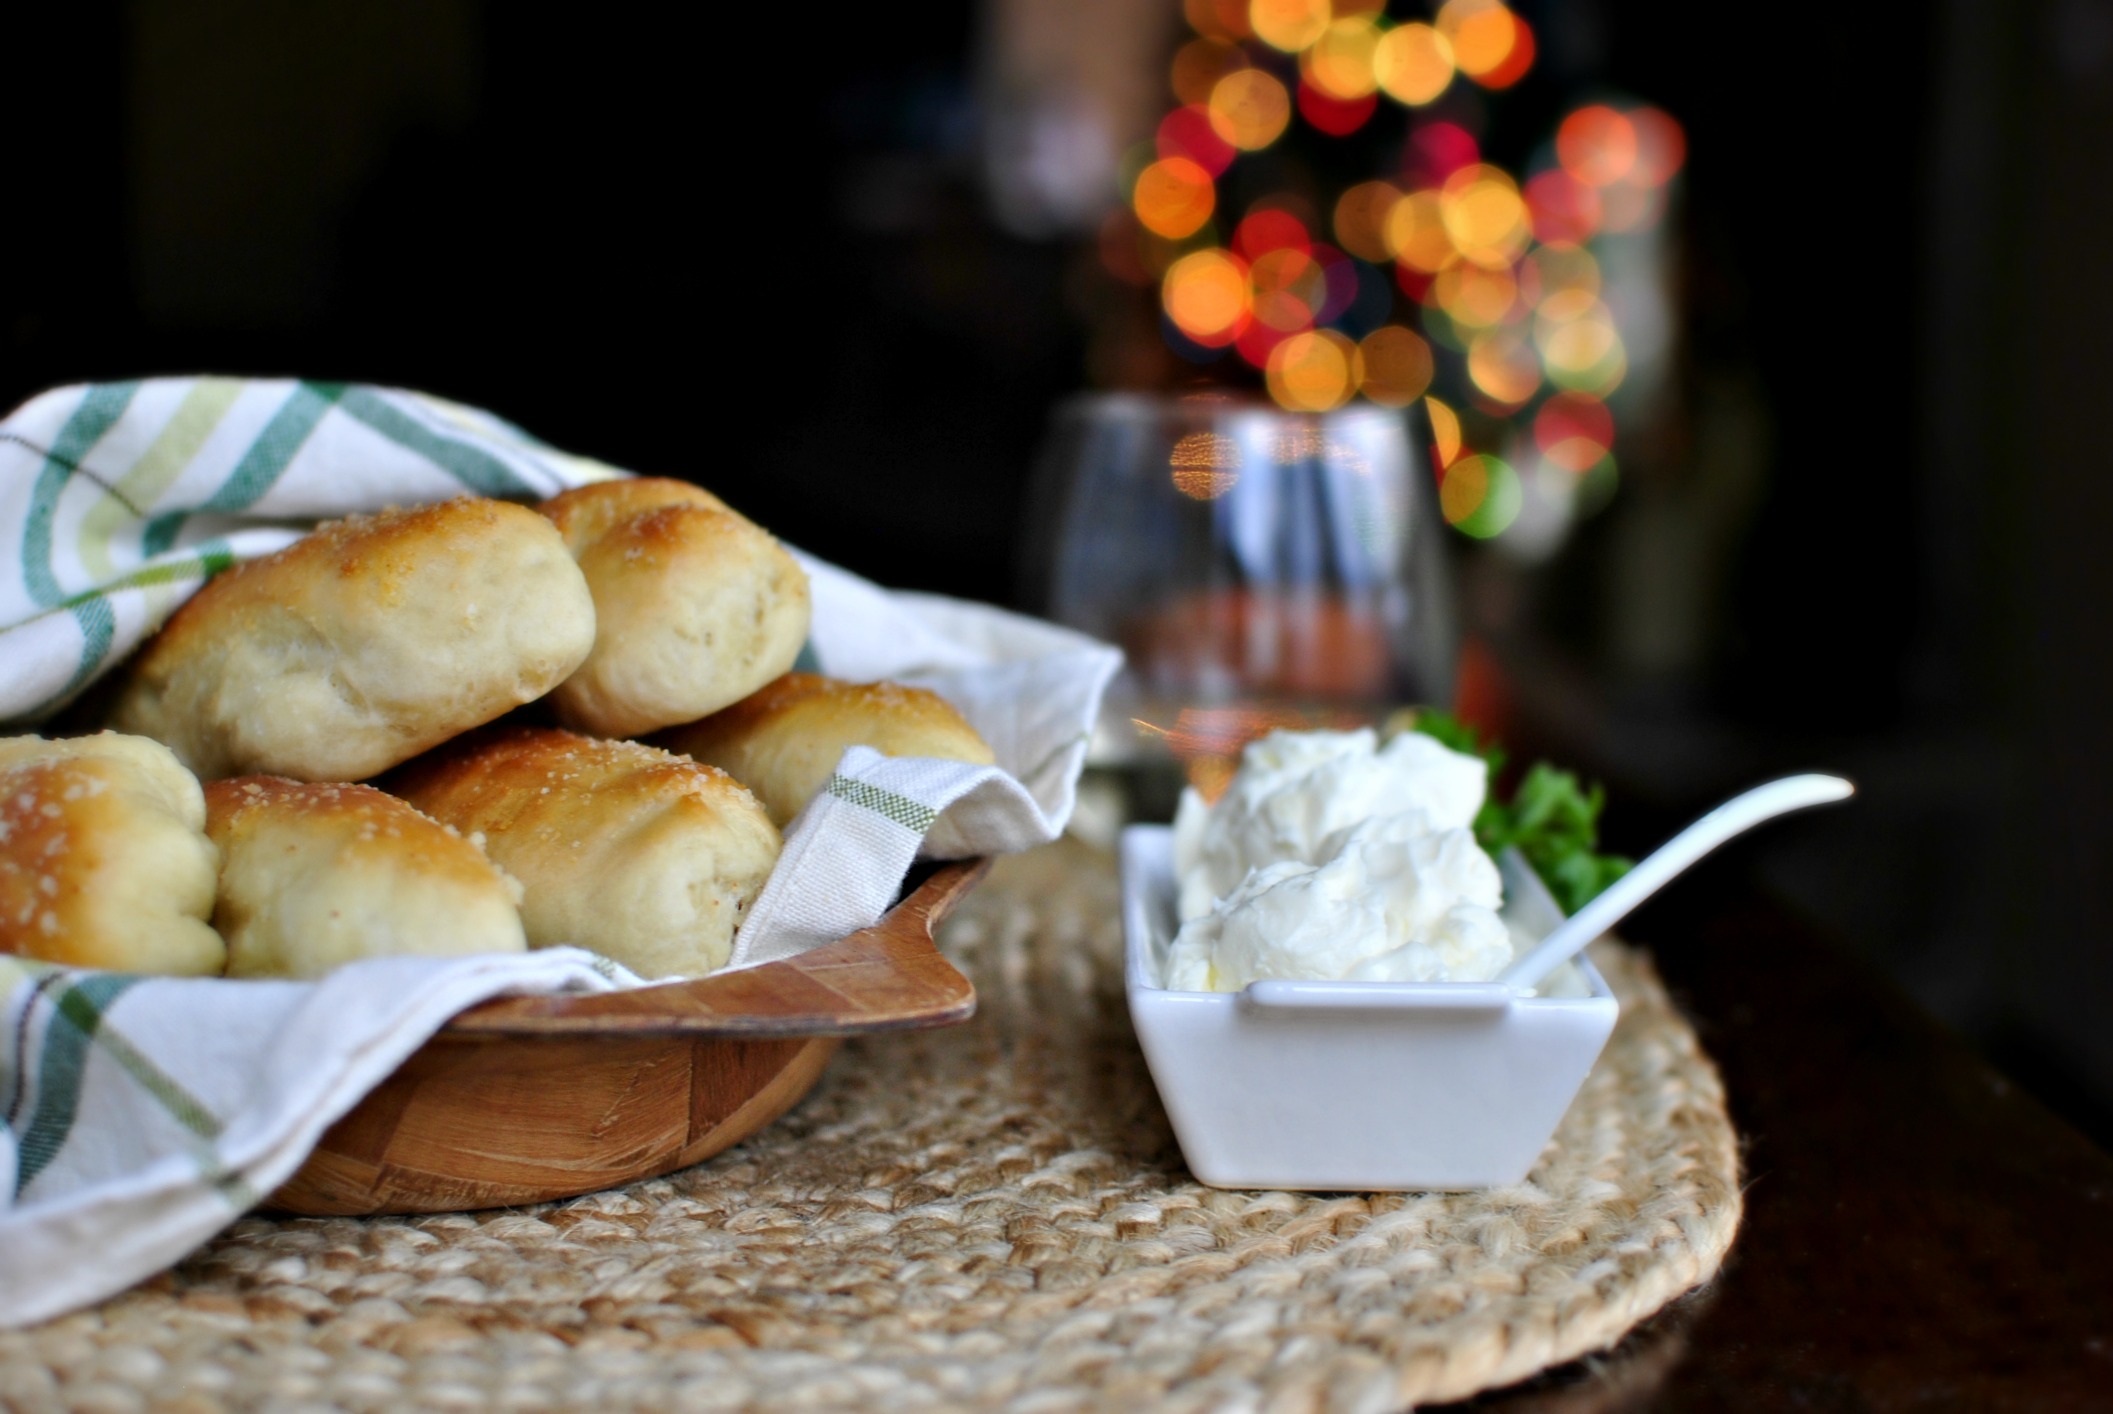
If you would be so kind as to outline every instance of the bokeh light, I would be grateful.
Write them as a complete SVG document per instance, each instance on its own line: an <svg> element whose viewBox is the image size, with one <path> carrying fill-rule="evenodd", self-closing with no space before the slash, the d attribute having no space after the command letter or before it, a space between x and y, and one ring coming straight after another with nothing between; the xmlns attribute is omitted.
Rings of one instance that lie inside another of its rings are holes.
<svg viewBox="0 0 2113 1414"><path fill-rule="evenodd" d="M1186 42L1177 52L1172 65L1171 88L1183 105L1207 105L1215 85L1228 74L1250 66L1245 52L1235 44L1224 40L1205 37Z"/></svg>
<svg viewBox="0 0 2113 1414"><path fill-rule="evenodd" d="M1300 59L1302 73L1315 89L1338 101L1359 100L1371 96L1378 86L1374 57L1382 33L1369 17L1358 16L1332 21Z"/></svg>
<svg viewBox="0 0 2113 1414"><path fill-rule="evenodd" d="M1462 73L1481 81L1506 74L1522 41L1523 26L1515 14L1499 0L1446 0L1436 14L1436 28L1451 44L1455 64ZM1518 75L1509 75L1508 81L1515 82ZM1503 80L1492 86L1505 86Z"/></svg>
<svg viewBox="0 0 2113 1414"><path fill-rule="evenodd" d="M1399 325L1387 325L1373 331L1358 343L1352 369L1358 391L1371 401L1390 407L1406 407L1427 391L1434 372L1434 357L1429 343L1414 332Z"/></svg>
<svg viewBox="0 0 2113 1414"><path fill-rule="evenodd" d="M1480 146L1473 134L1457 122L1437 121L1419 124L1412 132L1405 153L1405 170L1419 173L1435 185L1459 170L1480 161Z"/></svg>
<svg viewBox="0 0 2113 1414"><path fill-rule="evenodd" d="M1249 68L1225 75L1213 88L1207 105L1212 125L1224 140L1241 150L1256 151L1271 145L1283 132L1291 115L1291 97L1283 84L1267 71Z"/></svg>
<svg viewBox="0 0 2113 1414"><path fill-rule="evenodd" d="M1487 268L1462 261L1442 270L1434 278L1429 295L1456 324L1476 328L1487 328L1518 319L1523 315L1517 282L1509 267Z"/></svg>
<svg viewBox="0 0 2113 1414"><path fill-rule="evenodd" d="M1590 102L1561 117L1549 143L1518 168L1484 159L1483 134L1511 139L1478 92L1516 85L1537 63L1535 30L1504 0L1443 0L1429 20L1388 17L1386 0L1182 0L1194 37L1176 52L1169 80L1180 101L1122 164L1133 198L1099 230L1100 264L1125 284L1160 283L1167 345L1183 358L1206 364L1229 350L1261 373L1271 397L1286 409L1317 414L1359 397L1386 407L1425 406L1446 519L1468 535L1553 545L1573 518L1612 493L1617 399L1633 353L1612 310L1636 309L1631 252L1617 241L1663 220L1688 153L1684 129L1661 109L1633 103ZM1319 210L1299 193L1303 172L1327 183L1332 167L1289 160L1239 161L1284 139L1295 116L1303 122L1297 141L1370 132L1400 155L1382 178L1355 182ZM1204 500L1224 494L1238 476L1238 445L1201 433L1176 447L1168 469L1181 493ZM1661 354L1640 322L1634 356L1653 369ZM1416 111L1372 126L1380 95ZM1267 184L1236 223L1227 194L1255 192L1255 178ZM1432 393L1435 379L1472 408L1467 419ZM1601 253L1624 280L1611 294Z"/></svg>
<svg viewBox="0 0 2113 1414"><path fill-rule="evenodd" d="M1257 207L1244 217L1236 228L1230 245L1236 253L1251 262L1272 251L1284 250L1311 251L1312 240L1307 226L1298 216L1279 207Z"/></svg>
<svg viewBox="0 0 2113 1414"><path fill-rule="evenodd" d="M1637 131L1628 116L1607 105L1597 104L1577 109L1563 120L1557 131L1556 152L1563 169L1577 180L1590 186L1605 187L1625 177L1636 163L1638 152Z"/></svg>
<svg viewBox="0 0 2113 1414"><path fill-rule="evenodd" d="M1574 474L1584 473L1606 456L1613 443L1614 425L1613 415L1604 402L1587 394L1560 392L1547 399L1535 415L1534 442L1548 462Z"/></svg>
<svg viewBox="0 0 2113 1414"><path fill-rule="evenodd" d="M1228 491L1238 479L1242 454L1237 440L1225 434L1202 431L1180 437L1170 454L1169 461L1172 482L1182 494L1198 500L1213 500Z"/></svg>
<svg viewBox="0 0 2113 1414"><path fill-rule="evenodd" d="M1162 283L1162 305L1169 318L1184 336L1206 347L1222 347L1234 341L1253 317L1246 265L1228 251L1211 248L1186 255L1170 266Z"/></svg>
<svg viewBox="0 0 2113 1414"><path fill-rule="evenodd" d="M1190 26L1201 35L1228 41L1237 41L1252 37L1248 0L1183 0L1183 13Z"/></svg>
<svg viewBox="0 0 2113 1414"><path fill-rule="evenodd" d="M1243 361L1257 369L1265 369L1273 352L1282 341L1289 337L1289 333L1275 328L1258 320L1250 320L1237 336L1233 344L1234 350Z"/></svg>
<svg viewBox="0 0 2113 1414"><path fill-rule="evenodd" d="M1493 68L1472 76L1475 82L1488 90L1502 90L1517 83L1530 71L1537 56L1537 44L1532 29L1523 18L1512 13L1512 45L1505 58Z"/></svg>
<svg viewBox="0 0 2113 1414"><path fill-rule="evenodd" d="M1394 100L1410 106L1427 105L1444 93L1454 77L1455 65L1452 47L1447 38L1427 23L1410 22L1386 31L1377 40L1370 60L1376 84Z"/></svg>
<svg viewBox="0 0 2113 1414"><path fill-rule="evenodd" d="M1409 193L1397 200L1389 211L1382 229L1382 240L1386 249L1401 265L1427 273L1434 273L1457 258L1458 253L1450 236L1442 213L1439 192L1423 190Z"/></svg>
<svg viewBox="0 0 2113 1414"><path fill-rule="evenodd" d="M1282 341L1269 355L1264 377L1272 397L1281 405L1292 410L1320 412L1330 410L1348 401L1355 390L1352 374L1352 358L1356 349L1346 337L1332 330L1323 329L1294 334Z"/></svg>
<svg viewBox="0 0 2113 1414"><path fill-rule="evenodd" d="M1361 281L1355 264L1337 248L1317 242L1310 251L1322 278L1321 299L1314 307L1316 323L1333 324L1348 312L1360 295Z"/></svg>
<svg viewBox="0 0 2113 1414"><path fill-rule="evenodd" d="M1460 457L1447 468L1440 486L1440 508L1447 522L1475 538L1489 538L1501 533L1516 519L1524 497L1518 476L1508 463L1487 453Z"/></svg>
<svg viewBox="0 0 2113 1414"><path fill-rule="evenodd" d="M1377 109L1378 103L1376 93L1353 99L1339 99L1322 92L1309 82L1302 80L1298 88L1296 100L1299 113L1314 129L1334 137L1346 136L1363 126Z"/></svg>
<svg viewBox="0 0 2113 1414"><path fill-rule="evenodd" d="M1433 437L1433 452L1437 468L1441 471L1448 467L1459 457L1463 444L1462 427L1457 413L1447 404L1435 397L1426 395L1424 402Z"/></svg>
<svg viewBox="0 0 2113 1414"><path fill-rule="evenodd" d="M1544 301L1535 321L1534 339L1540 350L1549 381L1562 389L1605 397L1618 388L1627 370L1626 352L1617 329L1605 306L1595 301L1573 318L1551 318L1548 307L1555 301Z"/></svg>
<svg viewBox="0 0 2113 1414"><path fill-rule="evenodd" d="M1685 163L1686 141L1681 124L1661 110L1646 106L1632 110L1628 115L1636 140L1636 157L1628 178L1646 186L1660 186L1669 181Z"/></svg>
<svg viewBox="0 0 2113 1414"><path fill-rule="evenodd" d="M1327 296L1326 278L1322 268L1306 249L1287 247L1268 251L1254 260L1249 272L1254 316L1259 322L1287 334L1312 327L1317 313Z"/></svg>
<svg viewBox="0 0 2113 1414"><path fill-rule="evenodd" d="M1359 259L1377 264L1388 262L1394 255L1385 242L1385 227L1388 214L1403 193L1390 183L1375 180L1357 184L1346 190L1335 204L1333 227L1336 239L1343 249Z"/></svg>
<svg viewBox="0 0 2113 1414"><path fill-rule="evenodd" d="M1602 286L1602 278L1597 260L1588 249L1574 245L1548 244L1532 252L1518 267L1521 292L1528 303L1540 308L1548 300L1583 300L1580 310L1597 298Z"/></svg>
<svg viewBox="0 0 2113 1414"><path fill-rule="evenodd" d="M1539 173L1528 181L1523 193L1527 205L1532 233L1536 240L1546 244L1573 244L1585 242L1598 232L1603 219L1603 205L1599 189L1579 181L1560 167Z"/></svg>
<svg viewBox="0 0 2113 1414"><path fill-rule="evenodd" d="M1215 208L1215 189L1210 172L1187 157L1169 157L1148 164L1139 175L1133 190L1133 208L1139 222L1147 229L1168 239L1182 239L1197 232L1210 218Z"/></svg>
<svg viewBox="0 0 2113 1414"><path fill-rule="evenodd" d="M1525 201L1512 177L1500 169L1483 163L1461 168L1447 178L1439 194L1439 214L1448 238L1464 259L1489 267L1510 266L1523 252L1530 237Z"/></svg>
<svg viewBox="0 0 2113 1414"><path fill-rule="evenodd" d="M1173 110L1161 121L1155 137L1155 150L1160 158L1182 157L1194 162L1214 177L1221 176L1235 158L1236 150L1218 134L1211 124L1207 107L1201 104L1188 104Z"/></svg>
<svg viewBox="0 0 2113 1414"><path fill-rule="evenodd" d="M1531 343L1520 331L1497 329L1475 335L1469 342L1467 364L1469 377L1475 388L1496 403L1509 408L1524 404L1538 390L1542 377L1542 367Z"/></svg>
<svg viewBox="0 0 2113 1414"><path fill-rule="evenodd" d="M1315 44L1329 27L1332 13L1331 0L1249 0L1248 22L1259 39L1287 53L1296 53Z"/></svg>

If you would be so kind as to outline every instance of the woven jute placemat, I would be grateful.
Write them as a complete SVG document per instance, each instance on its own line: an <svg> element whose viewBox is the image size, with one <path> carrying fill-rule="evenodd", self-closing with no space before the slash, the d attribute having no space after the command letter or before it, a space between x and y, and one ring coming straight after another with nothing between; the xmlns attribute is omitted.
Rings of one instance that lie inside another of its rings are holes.
<svg viewBox="0 0 2113 1414"><path fill-rule="evenodd" d="M1716 1074L1643 959L1610 945L1597 958L1624 1005L1616 1036L1528 1182L1474 1195L1362 1195L1211 1191L1187 1176L1131 1033L1121 990L1113 869L1097 853L1070 842L1002 863L946 930L944 943L978 983L980 1015L962 1027L848 1044L808 1102L744 1146L660 1181L536 1208L417 1218L244 1220L178 1268L94 1310L0 1337L0 1405L97 1409L324 1408L949 1408L1388 1409L1458 1398L1602 1348L1716 1270L1741 1213L1735 1141Z"/></svg>

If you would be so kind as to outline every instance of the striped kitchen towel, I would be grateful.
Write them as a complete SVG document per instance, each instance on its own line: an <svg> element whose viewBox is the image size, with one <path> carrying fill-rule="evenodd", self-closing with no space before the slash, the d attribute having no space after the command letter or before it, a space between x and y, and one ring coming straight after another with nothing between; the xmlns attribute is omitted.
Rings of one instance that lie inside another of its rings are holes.
<svg viewBox="0 0 2113 1414"><path fill-rule="evenodd" d="M637 984L604 959L561 947L516 957L375 960L309 983L140 978L0 960L0 1326L38 1320L103 1297L178 1259L292 1174L324 1131L458 1010L495 995ZM211 573L291 543L318 519L474 493L527 500L625 472L548 446L490 414L413 392L347 384L187 376L67 388L40 395L0 423L0 733L32 731L138 646ZM1004 853L1054 839L1068 821L1100 695L1120 662L1115 651L1067 630L981 605L887 590L804 555L815 609L805 663L835 676L925 685L950 699L991 744L999 766L893 759L854 747L814 805L788 828L785 853L737 938L734 966L773 960L871 924L889 907L914 856Z"/></svg>

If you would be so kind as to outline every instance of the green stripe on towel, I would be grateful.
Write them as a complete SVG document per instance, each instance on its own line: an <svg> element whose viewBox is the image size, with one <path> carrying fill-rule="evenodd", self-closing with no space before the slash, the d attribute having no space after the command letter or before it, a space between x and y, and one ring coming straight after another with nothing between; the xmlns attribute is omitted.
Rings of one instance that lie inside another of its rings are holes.
<svg viewBox="0 0 2113 1414"><path fill-rule="evenodd" d="M55 1014L46 1030L36 1072L37 1104L30 1121L21 1133L16 1188L17 1195L51 1162L68 1138L78 1111L89 1045L110 1004L142 978L132 975L102 973L62 985L51 1001Z"/></svg>
<svg viewBox="0 0 2113 1414"><path fill-rule="evenodd" d="M151 558L170 549L190 515L245 511L275 485L328 411L347 395L345 383L299 382L218 489L189 512L168 512L149 520L142 538L142 553Z"/></svg>
<svg viewBox="0 0 2113 1414"><path fill-rule="evenodd" d="M66 597L52 565L54 527L60 496L73 476L82 472L80 461L120 418L140 387L136 381L99 385L91 388L61 430L52 447L46 450L28 509L21 545L23 580L34 602L46 606L56 605Z"/></svg>
<svg viewBox="0 0 2113 1414"><path fill-rule="evenodd" d="M921 837L936 820L938 812L930 807L910 798L861 781L833 774L824 788L827 793L878 814L909 829Z"/></svg>

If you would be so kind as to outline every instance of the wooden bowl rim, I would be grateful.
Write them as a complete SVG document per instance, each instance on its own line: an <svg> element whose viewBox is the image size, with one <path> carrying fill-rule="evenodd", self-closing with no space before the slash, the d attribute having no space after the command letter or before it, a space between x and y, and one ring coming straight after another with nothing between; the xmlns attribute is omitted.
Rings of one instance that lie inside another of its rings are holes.
<svg viewBox="0 0 2113 1414"><path fill-rule="evenodd" d="M772 1038L843 1036L932 1027L964 1021L975 1011L975 988L938 952L931 930L990 869L988 856L943 863L874 925L796 956L740 970L615 991L497 998L469 1008L449 1021L438 1035L455 1040L525 1038L587 1035Z"/></svg>

